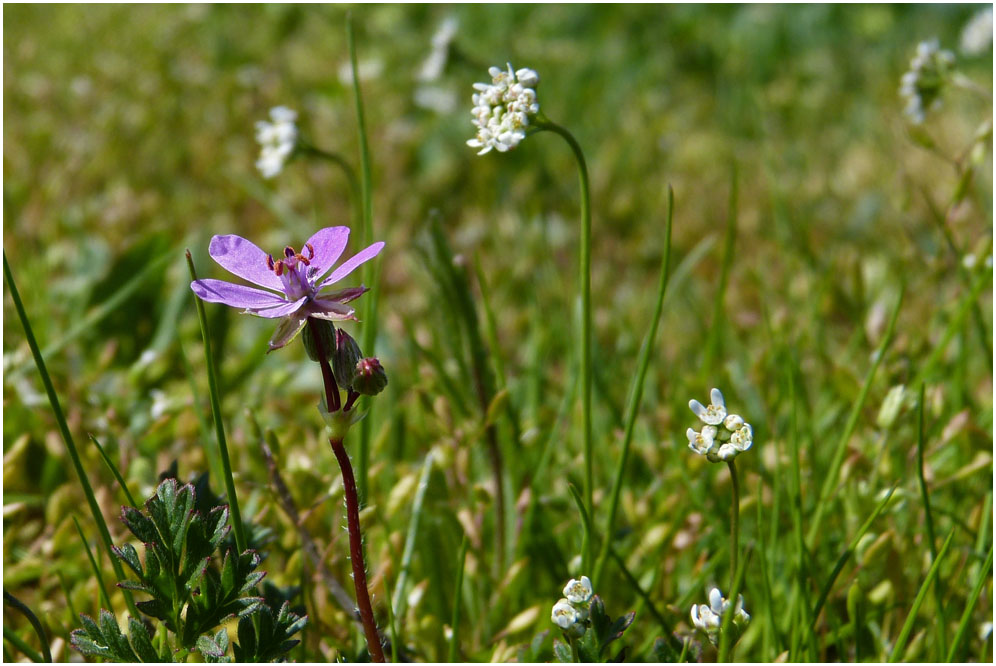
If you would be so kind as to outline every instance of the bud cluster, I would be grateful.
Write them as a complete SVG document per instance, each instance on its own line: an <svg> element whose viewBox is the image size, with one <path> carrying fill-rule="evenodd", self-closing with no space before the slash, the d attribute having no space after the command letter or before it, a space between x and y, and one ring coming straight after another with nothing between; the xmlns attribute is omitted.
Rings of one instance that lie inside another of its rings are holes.
<svg viewBox="0 0 996 666"><path fill-rule="evenodd" d="M551 613L551 621L562 629L569 638L579 638L584 635L588 625L590 604L593 596L593 590L590 580L587 576L581 576L580 580L572 579L568 582L563 591L564 597L554 604Z"/></svg>
<svg viewBox="0 0 996 666"><path fill-rule="evenodd" d="M329 363L338 386L351 394L374 396L384 390L388 382L386 372L377 358L373 357L365 358L358 344L344 329L336 329L331 321L313 318L303 333L303 342L308 355L312 361ZM347 409L354 399L347 403Z"/></svg>
<svg viewBox="0 0 996 666"><path fill-rule="evenodd" d="M488 70L492 78L492 83L475 83L472 99L474 106L472 113L477 131L476 138L467 141L467 145L480 149L478 154L482 155L493 149L505 152L516 146L525 137L530 118L539 112L535 87L539 82L538 74L533 70L524 68L513 72L511 64L507 64L507 71L494 66Z"/></svg>
<svg viewBox="0 0 996 666"><path fill-rule="evenodd" d="M753 429L739 414L728 414L723 396L719 389L713 388L710 395L712 403L707 407L695 400L691 400L688 405L704 425L699 433L690 427L686 432L690 449L701 455L705 455L710 462L731 461L739 454L751 448L753 441Z"/></svg>
<svg viewBox="0 0 996 666"><path fill-rule="evenodd" d="M901 77L900 95L908 100L904 112L914 124L924 123L926 112L937 108L940 104L941 93L953 69L955 57L951 51L940 49L938 41L933 39L920 42L910 64L910 69Z"/></svg>

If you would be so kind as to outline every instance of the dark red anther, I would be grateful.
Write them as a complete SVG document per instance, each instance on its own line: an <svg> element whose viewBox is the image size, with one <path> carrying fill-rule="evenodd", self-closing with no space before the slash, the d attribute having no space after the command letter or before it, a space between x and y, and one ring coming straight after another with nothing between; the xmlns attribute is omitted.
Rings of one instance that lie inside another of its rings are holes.
<svg viewBox="0 0 996 666"><path fill-rule="evenodd" d="M267 266L269 270L274 271L274 259L273 261L272 255L267 255Z"/></svg>
<svg viewBox="0 0 996 666"><path fill-rule="evenodd" d="M296 259L300 261L302 263L307 266L310 266L310 262L308 258L307 258L301 253L299 253L295 255Z"/></svg>
<svg viewBox="0 0 996 666"><path fill-rule="evenodd" d="M289 246L286 246L284 252L286 258L291 258L295 256L295 252L293 248Z"/></svg>
<svg viewBox="0 0 996 666"><path fill-rule="evenodd" d="M313 246L311 243L306 243L305 247L308 251L308 258L309 260L313 258L315 253Z"/></svg>
<svg viewBox="0 0 996 666"><path fill-rule="evenodd" d="M279 261L275 263L274 271L277 276L281 276L283 272L284 266L284 261Z"/></svg>

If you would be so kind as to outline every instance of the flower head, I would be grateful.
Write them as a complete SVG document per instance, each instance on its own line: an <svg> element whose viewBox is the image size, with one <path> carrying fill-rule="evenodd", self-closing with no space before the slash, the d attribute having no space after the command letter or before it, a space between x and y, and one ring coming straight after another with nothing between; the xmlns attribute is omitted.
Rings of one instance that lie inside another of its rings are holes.
<svg viewBox="0 0 996 666"><path fill-rule="evenodd" d="M705 455L710 462L731 461L738 455L750 449L753 442L753 429L739 414L728 413L722 393L714 387L710 393L711 403L707 408L696 400L691 400L688 405L704 425L699 433L689 427L686 432L689 443L689 448L700 455Z"/></svg>
<svg viewBox="0 0 996 666"><path fill-rule="evenodd" d="M525 137L530 118L539 112L539 105L537 101L535 87L539 82L539 75L533 70L524 68L515 71L509 63L506 71L496 67L490 67L491 83L474 83L475 92L472 98L474 106L472 113L477 131L476 137L466 142L470 147L480 148L478 155L484 154L493 149L503 152L515 147Z"/></svg>
<svg viewBox="0 0 996 666"><path fill-rule="evenodd" d="M345 249L350 231L347 226L322 228L310 238L299 253L289 246L285 248L280 259L276 261L251 242L237 235L213 236L208 253L218 264L238 277L265 288L261 289L214 279L199 279L191 283L191 289L202 300L242 309L249 314L281 321L269 344L270 351L284 347L299 333L310 317L332 321L355 319L354 309L347 304L367 291L367 287L353 287L322 293L324 289L342 280L360 265L376 256L384 246L383 242L374 243L353 256L328 274Z"/></svg>
<svg viewBox="0 0 996 666"><path fill-rule="evenodd" d="M954 56L952 52L940 49L938 41L934 39L920 42L910 63L910 69L901 77L900 95L908 100L904 112L914 124L924 123L926 111L936 109L940 104L940 98L942 90L954 64Z"/></svg>
<svg viewBox="0 0 996 666"><path fill-rule="evenodd" d="M712 643L717 645L724 614L731 609L731 601L724 599L718 588L712 588L709 594L709 604L693 604L690 615L694 627L706 633ZM732 625L737 636L745 630L750 621L750 617L743 607L743 596L739 594L732 621Z"/></svg>
<svg viewBox="0 0 996 666"><path fill-rule="evenodd" d="M280 173L284 164L293 152L297 138L297 130L295 122L297 117L297 112L283 106L277 106L270 109L270 117L272 122L260 121L256 122L256 140L261 146L261 153L256 165L264 178L271 178Z"/></svg>
<svg viewBox="0 0 996 666"><path fill-rule="evenodd" d="M593 590L590 579L586 576L581 576L580 580L572 579L568 582L563 591L564 595L571 604L586 604L591 598L593 594Z"/></svg>

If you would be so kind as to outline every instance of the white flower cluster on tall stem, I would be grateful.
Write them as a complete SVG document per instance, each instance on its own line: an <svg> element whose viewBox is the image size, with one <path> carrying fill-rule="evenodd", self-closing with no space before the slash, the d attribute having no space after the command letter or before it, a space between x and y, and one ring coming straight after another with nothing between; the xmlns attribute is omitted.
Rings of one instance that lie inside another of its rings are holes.
<svg viewBox="0 0 996 666"><path fill-rule="evenodd" d="M256 140L261 146L261 154L255 165L264 178L271 178L280 173L286 161L292 154L297 140L298 132L295 122L297 117L297 112L284 106L272 107L269 113L272 122L259 120L256 124Z"/></svg>
<svg viewBox="0 0 996 666"><path fill-rule="evenodd" d="M689 407L704 424L699 433L690 427L686 432L690 449L701 455L705 455L710 462L731 461L738 455L750 449L753 442L753 431L750 424L737 414L728 414L722 393L716 388L712 388L710 396L712 404L705 406L696 400L689 401Z"/></svg>
<svg viewBox="0 0 996 666"><path fill-rule="evenodd" d="M940 49L938 41L934 39L920 42L917 46L916 53L910 63L910 69L901 77L900 95L907 100L904 112L914 124L920 124L924 122L927 111L936 109L940 104L940 97L943 86L954 65L954 54L950 51Z"/></svg>
<svg viewBox="0 0 996 666"><path fill-rule="evenodd" d="M987 51L992 46L994 29L993 18L993 7L989 6L975 14L965 26L961 34L960 45L961 51L968 55L980 55Z"/></svg>
<svg viewBox="0 0 996 666"><path fill-rule="evenodd" d="M571 579L563 589L564 598L560 599L553 607L551 613L551 620L569 636L573 638L579 638L585 633L593 590L590 580L586 575L578 579Z"/></svg>
<svg viewBox="0 0 996 666"><path fill-rule="evenodd" d="M706 633L713 644L718 644L724 614L730 610L731 602L723 597L719 589L713 587L709 594L709 604L693 604L690 615L694 627ZM738 638L746 628L750 621L750 616L744 609L743 595L739 595L733 611L732 626Z"/></svg>
<svg viewBox="0 0 996 666"><path fill-rule="evenodd" d="M450 46L457 33L459 22L455 17L450 16L445 19L431 38L432 49L428 58L424 61L417 74L416 79L421 82L432 82L437 80L441 77L449 55Z"/></svg>
<svg viewBox="0 0 996 666"><path fill-rule="evenodd" d="M528 69L513 70L511 64L507 64L507 71L496 67L490 67L491 83L474 83L475 92L472 98L474 105L472 113L477 131L476 138L466 141L469 146L480 149L478 154L482 155L493 149L505 152L516 146L525 137L530 118L539 112L535 87L539 82L539 76L534 70Z"/></svg>

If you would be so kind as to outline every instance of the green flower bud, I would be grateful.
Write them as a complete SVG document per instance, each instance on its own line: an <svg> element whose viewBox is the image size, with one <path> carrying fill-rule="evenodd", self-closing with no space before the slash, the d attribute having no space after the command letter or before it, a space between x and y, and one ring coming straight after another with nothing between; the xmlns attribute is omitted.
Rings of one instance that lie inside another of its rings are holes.
<svg viewBox="0 0 996 666"><path fill-rule="evenodd" d="M310 318L302 333L302 339L309 358L315 362L330 361L336 348L336 329L330 321L320 319ZM325 358L320 358L319 347L323 350ZM320 338L320 346L315 338L316 333Z"/></svg>
<svg viewBox="0 0 996 666"><path fill-rule="evenodd" d="M387 375L378 359L373 357L369 358L364 358L357 362L355 369L355 376L353 380L352 387L358 394L372 396L381 392L386 386L388 382Z"/></svg>
<svg viewBox="0 0 996 666"><path fill-rule="evenodd" d="M335 340L335 353L333 359L333 373L340 387L348 389L353 385L357 364L363 356L357 342L341 328L336 331Z"/></svg>

